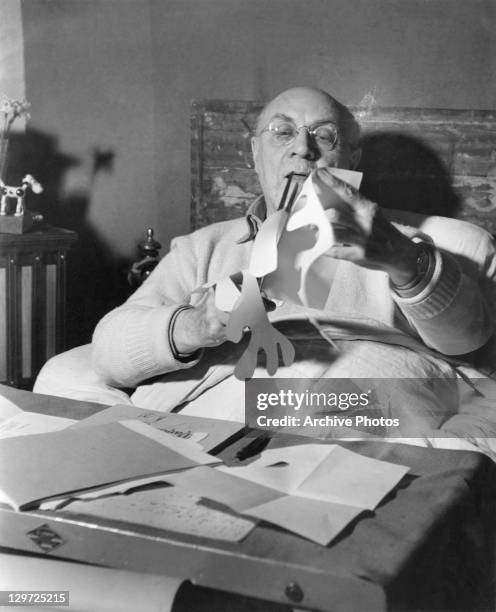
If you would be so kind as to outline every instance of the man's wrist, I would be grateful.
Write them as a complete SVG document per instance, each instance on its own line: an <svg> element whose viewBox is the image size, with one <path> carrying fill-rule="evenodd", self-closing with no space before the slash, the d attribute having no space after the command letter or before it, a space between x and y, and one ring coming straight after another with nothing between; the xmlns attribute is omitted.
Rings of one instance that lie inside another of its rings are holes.
<svg viewBox="0 0 496 612"><path fill-rule="evenodd" d="M413 243L414 249L412 249L409 257L406 263L405 269L400 272L390 274L391 281L395 289L404 290L410 289L420 282L427 272L429 268L430 253L424 243L423 242Z"/></svg>
<svg viewBox="0 0 496 612"><path fill-rule="evenodd" d="M183 305L178 307L171 317L168 330L168 337L169 343L173 357L178 361L185 362L193 361L197 358L200 349L193 347L187 347L177 339L174 333L177 321L180 316L184 316L185 311L193 309L193 307L189 305Z"/></svg>
<svg viewBox="0 0 496 612"><path fill-rule="evenodd" d="M412 295L427 285L434 271L435 265L435 257L432 245L421 241L414 242L416 249L416 255L414 264L414 268L411 268L409 278L405 275L402 279L401 276L395 276L390 275L391 285L394 291L400 295Z"/></svg>

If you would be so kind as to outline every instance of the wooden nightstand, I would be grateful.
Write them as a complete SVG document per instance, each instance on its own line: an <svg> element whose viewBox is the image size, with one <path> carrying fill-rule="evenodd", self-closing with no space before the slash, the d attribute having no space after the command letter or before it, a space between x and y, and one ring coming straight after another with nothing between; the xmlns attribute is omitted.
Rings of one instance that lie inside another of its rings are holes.
<svg viewBox="0 0 496 612"><path fill-rule="evenodd" d="M31 388L37 374L47 359L65 349L65 323L66 261L67 251L77 238L77 233L65 229L46 227L20 235L0 233L0 383L23 388Z"/></svg>

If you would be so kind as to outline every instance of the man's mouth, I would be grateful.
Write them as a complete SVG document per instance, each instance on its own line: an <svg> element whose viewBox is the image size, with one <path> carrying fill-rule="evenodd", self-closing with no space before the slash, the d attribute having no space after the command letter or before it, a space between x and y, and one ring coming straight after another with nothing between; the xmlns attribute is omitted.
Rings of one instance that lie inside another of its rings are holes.
<svg viewBox="0 0 496 612"><path fill-rule="evenodd" d="M283 177L284 178L291 176L297 179L305 179L309 176L313 169L309 168L305 169L298 168L300 169L293 169L286 172Z"/></svg>
<svg viewBox="0 0 496 612"><path fill-rule="evenodd" d="M284 174L284 177L288 176L291 172L293 175L300 176L307 178L317 165L303 161L303 163L297 163L293 166L288 168Z"/></svg>
<svg viewBox="0 0 496 612"><path fill-rule="evenodd" d="M290 178L298 181L302 181L306 179L309 175L311 173L307 172L309 173L293 172L294 171L287 173L284 178L286 179Z"/></svg>

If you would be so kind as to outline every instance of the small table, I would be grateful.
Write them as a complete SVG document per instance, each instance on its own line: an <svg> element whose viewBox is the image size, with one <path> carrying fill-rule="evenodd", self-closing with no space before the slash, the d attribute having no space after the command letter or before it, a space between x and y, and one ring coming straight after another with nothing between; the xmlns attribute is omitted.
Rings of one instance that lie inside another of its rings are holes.
<svg viewBox="0 0 496 612"><path fill-rule="evenodd" d="M0 505L0 543L4 548L35 554L41 553L27 533L45 524L64 540L64 545L42 555L149 573L169 575L191 580L194 584L267 601L311 610L341 612L395 609L494 609L494 523L496 468L490 460L478 453L437 450L397 444L385 444L368 442L342 443L346 447L369 456L411 466L411 472L374 512L361 515L328 547L320 546L276 527L261 522L241 543L222 542L131 524L66 513L43 511L16 512ZM0 386L0 393L25 409L82 419L101 409L101 405L39 395ZM222 452L225 459L232 457L238 447L247 443L244 438ZM295 443L297 437L277 438L281 444ZM299 438L302 443L310 440Z"/></svg>
<svg viewBox="0 0 496 612"><path fill-rule="evenodd" d="M31 388L36 376L44 363L51 357L65 349L66 258L68 250L77 238L76 232L52 227L44 227L21 235L0 233L0 382L21 388Z"/></svg>

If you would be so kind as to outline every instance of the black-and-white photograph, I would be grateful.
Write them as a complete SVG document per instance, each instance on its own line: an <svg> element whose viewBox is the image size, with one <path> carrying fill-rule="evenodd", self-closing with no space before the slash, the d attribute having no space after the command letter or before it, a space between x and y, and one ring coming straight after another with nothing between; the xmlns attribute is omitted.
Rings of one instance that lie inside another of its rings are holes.
<svg viewBox="0 0 496 612"><path fill-rule="evenodd" d="M496 611L496 0L0 0L0 610L68 610L74 612L441 612Z"/></svg>

